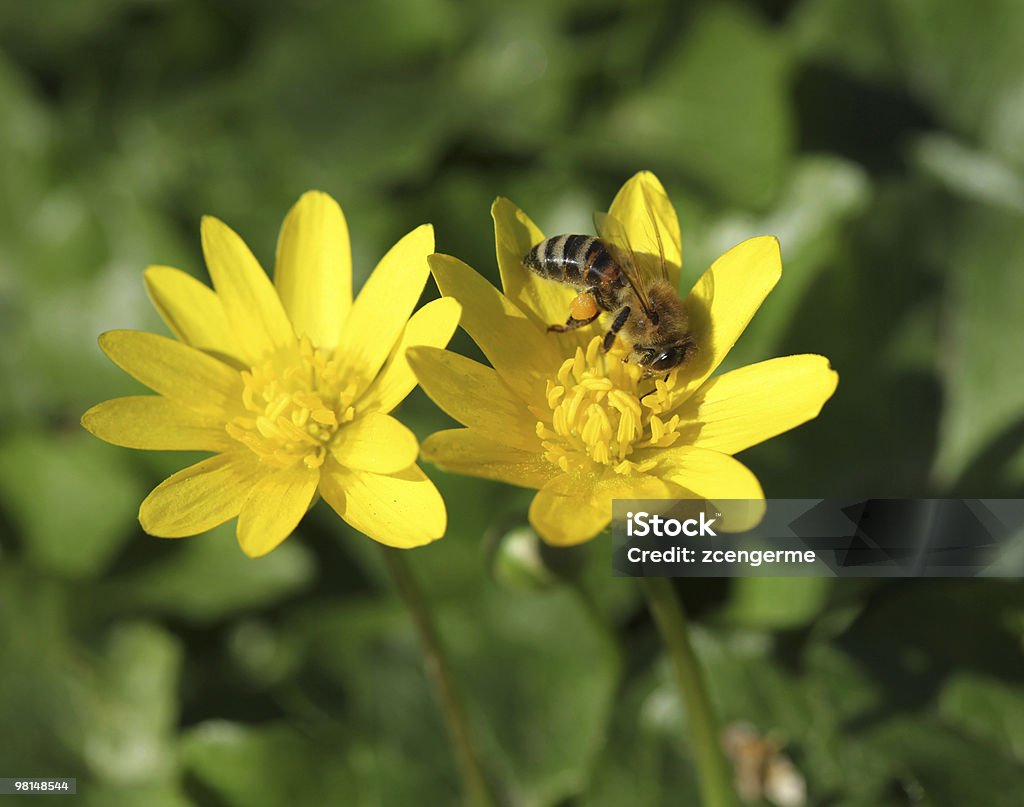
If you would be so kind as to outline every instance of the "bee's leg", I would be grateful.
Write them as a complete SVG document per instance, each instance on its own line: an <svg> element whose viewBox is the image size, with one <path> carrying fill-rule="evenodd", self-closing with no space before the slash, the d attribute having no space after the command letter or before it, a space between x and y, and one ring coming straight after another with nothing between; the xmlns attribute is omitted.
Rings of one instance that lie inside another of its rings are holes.
<svg viewBox="0 0 1024 807"><path fill-rule="evenodd" d="M570 303L570 315L564 326L554 325L548 327L548 332L566 332L592 323L600 314L600 309L593 293L589 291L583 291Z"/></svg>
<svg viewBox="0 0 1024 807"><path fill-rule="evenodd" d="M571 315L564 325L549 325L546 331L551 332L561 333L573 330L577 328L585 326L595 321L600 314L600 310L591 317L586 319L577 319Z"/></svg>
<svg viewBox="0 0 1024 807"><path fill-rule="evenodd" d="M619 312L605 336L603 343L603 348L606 352L611 348L614 343L617 334L624 325L628 318L631 310L629 306L625 306Z"/></svg>
<svg viewBox="0 0 1024 807"><path fill-rule="evenodd" d="M642 395L641 395L639 399L641 403L645 398L654 393L658 391L656 385ZM663 383L667 381L669 377L669 374L667 374L661 379Z"/></svg>

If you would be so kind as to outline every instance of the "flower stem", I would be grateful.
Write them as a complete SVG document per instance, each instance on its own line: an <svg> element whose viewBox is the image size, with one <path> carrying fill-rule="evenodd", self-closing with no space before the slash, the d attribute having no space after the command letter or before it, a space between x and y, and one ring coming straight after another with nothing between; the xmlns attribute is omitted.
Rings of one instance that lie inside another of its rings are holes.
<svg viewBox="0 0 1024 807"><path fill-rule="evenodd" d="M665 578L648 577L641 580L651 612L671 661L676 680L687 714L698 770L702 807L736 807L737 803L730 767L722 751L718 722L709 699L702 669L691 645L687 619L670 580Z"/></svg>
<svg viewBox="0 0 1024 807"><path fill-rule="evenodd" d="M385 564L397 591L412 619L423 647L426 668L434 686L448 730L464 792L466 803L472 807L494 807L494 800L472 741L470 727L445 650L442 644L431 609L403 555L404 550L382 547Z"/></svg>

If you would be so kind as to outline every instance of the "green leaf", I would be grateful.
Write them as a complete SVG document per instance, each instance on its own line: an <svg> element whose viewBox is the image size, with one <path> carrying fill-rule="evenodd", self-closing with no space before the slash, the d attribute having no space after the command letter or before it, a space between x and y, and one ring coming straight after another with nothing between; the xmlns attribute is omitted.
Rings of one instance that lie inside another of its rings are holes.
<svg viewBox="0 0 1024 807"><path fill-rule="evenodd" d="M143 804L147 807L195 807L195 803L186 793L183 787L176 781L158 782L139 784L112 784L78 780L77 786L77 796L86 807L136 807Z"/></svg>
<svg viewBox="0 0 1024 807"><path fill-rule="evenodd" d="M480 142L496 143L514 150L550 148L558 135L581 118L574 114L574 83L585 66L585 46L573 38L560 35L560 9L550 3L497 4L480 13L479 26L461 52L451 89L462 102L455 110Z"/></svg>
<svg viewBox="0 0 1024 807"><path fill-rule="evenodd" d="M936 686L954 671L966 669L1001 677L1017 677L1020 672L1020 633L1009 617L1020 609L1020 589L1015 581L980 580L936 580L910 587L895 580L871 598L870 604L842 636L843 647L871 669L878 681L903 708L911 709L927 701L932 694L928 685Z"/></svg>
<svg viewBox="0 0 1024 807"><path fill-rule="evenodd" d="M129 611L144 609L186 618L201 623L218 621L252 609L270 606L296 594L309 584L315 572L311 552L302 545L301 533L297 533L267 557L255 561L242 553L235 536L234 521L201 535L174 541L162 541L158 560L143 569L135 570L102 584L101 592L118 610ZM140 540L159 541L149 537Z"/></svg>
<svg viewBox="0 0 1024 807"><path fill-rule="evenodd" d="M969 5L955 0L892 3L885 0L814 0L804 3L797 16L796 30L804 52L816 58L834 61L863 75L901 83L919 99L930 106L949 128L978 142L983 149L1018 165L1024 165L1024 115L1020 114L1021 85L1024 80L1024 61L1020 59L1019 44L1024 36L1024 6L1014 0L987 0Z"/></svg>
<svg viewBox="0 0 1024 807"><path fill-rule="evenodd" d="M984 741L988 741L1020 762L1024 762L1024 695L1020 690L996 679L966 672L956 674L945 686L939 698L939 713L946 720Z"/></svg>
<svg viewBox="0 0 1024 807"><path fill-rule="evenodd" d="M703 663L709 687L723 727L735 722L752 723L761 734L777 736L807 781L809 794L842 793L855 798L876 798L885 788L887 769L884 759L870 750L849 727L871 715L881 701L882 694L865 669L847 655L827 645L811 643L800 658L801 674L795 674L777 660L778 650L770 638L759 633L737 632L722 635L699 629L694 633L695 647Z"/></svg>
<svg viewBox="0 0 1024 807"><path fill-rule="evenodd" d="M1024 163L1024 117L1019 112L1020 90L1024 76L1024 62L1020 58L1019 43L1024 35L1024 6L1014 0L985 0L979 4L965 5L955 0L934 0L926 4L904 3L892 6L892 18L902 51L912 66L907 72L911 85L957 130L977 137L985 148L1020 165ZM978 75L985 76L985 82L976 81Z"/></svg>
<svg viewBox="0 0 1024 807"><path fill-rule="evenodd" d="M167 777L175 772L172 739L178 720L178 680L184 652L177 640L161 628L150 623L120 623L112 632L102 656L98 658L91 674L85 674L71 683L79 702L79 746L91 770L98 778L115 783L147 783Z"/></svg>
<svg viewBox="0 0 1024 807"><path fill-rule="evenodd" d="M0 647L4 648L0 662L0 724L18 729L0 732L0 757L5 764L22 771L21 776L45 776L44 771L66 770L65 776L76 776L84 767L76 744L61 740L74 732L78 704L73 697L68 684L76 667L70 634L68 597L59 585L26 570L6 557L0 567Z"/></svg>
<svg viewBox="0 0 1024 807"><path fill-rule="evenodd" d="M97 575L104 569L124 542L136 532L136 512L145 491L128 463L125 450L103 444L85 432L77 430L70 434L24 434L0 443L0 495L23 535L25 555L34 563L62 577L83 578Z"/></svg>
<svg viewBox="0 0 1024 807"><path fill-rule="evenodd" d="M950 343L942 366L945 386L945 406L939 455L936 461L936 472L947 484L964 472L969 462L984 450L992 450L1003 437L1014 441L1013 432L1024 419L1024 353L1012 347L1024 343L1024 320L1020 315L1019 301L1024 299L1024 239L1024 215L993 209L972 208L963 212L952 233L948 265L949 320L946 326ZM1000 467L986 469L988 479L999 479ZM988 484L985 491L991 495L994 484Z"/></svg>
<svg viewBox="0 0 1024 807"><path fill-rule="evenodd" d="M439 630L450 651L453 671L464 693L482 758L489 763L496 781L507 785L517 804L532 807L550 806L583 790L603 744L619 669L617 652L582 604L565 588L536 592L512 592L489 585L470 598L465 594L439 606ZM355 730L381 735L381 744L406 755L414 748L424 787L437 787L437 776L454 777L450 747L437 741L444 731L434 695L423 673L423 654L408 618L397 606L366 603L309 611L286 632L290 640L305 648L307 674L320 683L319 707L334 714L344 704L351 710L347 722ZM325 687L325 677L342 690Z"/></svg>
<svg viewBox="0 0 1024 807"><path fill-rule="evenodd" d="M987 807L1018 807L1024 788L1024 767L999 754L993 754L989 747L931 720L895 720L873 733L869 743L874 750L890 759L895 774L902 782L907 792L915 793L920 802L937 807L961 807L968 804L983 804Z"/></svg>
<svg viewBox="0 0 1024 807"><path fill-rule="evenodd" d="M522 804L537 807L554 804L583 790L604 740L614 691L619 676L618 658L606 635L591 622L586 611L567 588L541 592L489 592L480 615L480 635L492 637L486 652L476 652L465 639L457 649L462 661L468 693L475 700L479 713L488 715L487 725L492 735L489 757L499 759L521 794ZM465 614L459 614L465 630L451 633L466 636Z"/></svg>
<svg viewBox="0 0 1024 807"><path fill-rule="evenodd" d="M654 76L607 110L602 104L600 124L588 127L587 135L606 158L623 160L631 171L642 164L670 166L712 189L724 201L745 207L764 208L781 189L793 148L788 103L789 57L783 40L744 7L731 4L716 4L702 9L666 62Z"/></svg>
<svg viewBox="0 0 1024 807"><path fill-rule="evenodd" d="M318 51L346 61L351 70L368 72L380 65L415 64L417 59L428 58L438 50L453 44L459 32L461 20L456 13L456 6L449 0L384 0L370 6L343 4L322 9L330 14L327 22L319 15L306 17L299 26L305 36L298 42L288 42L288 49L307 48L314 42L319 46ZM332 46L336 31L345 31L346 47L336 54Z"/></svg>
<svg viewBox="0 0 1024 807"><path fill-rule="evenodd" d="M794 10L791 31L803 62L832 62L851 72L868 78L883 79L898 75L900 67L898 50L888 31L889 16L884 2L848 0L809 0L798 5Z"/></svg>
<svg viewBox="0 0 1024 807"><path fill-rule="evenodd" d="M581 807L618 807L627 803L647 807L669 807L699 803L697 775L681 718L682 710L667 669L662 664L631 680L615 698L611 725L606 745L580 802Z"/></svg>
<svg viewBox="0 0 1024 807"><path fill-rule="evenodd" d="M362 804L367 802L358 798L343 749L312 737L285 725L272 725L253 727L222 721L208 721L184 733L181 743L181 758L185 770L194 777L226 807L277 807L284 804ZM391 783L385 779L381 781L380 793L389 792ZM394 775L397 771L391 768L386 775Z"/></svg>
<svg viewBox="0 0 1024 807"><path fill-rule="evenodd" d="M1024 178L1013 166L993 155L972 148L963 142L942 133L932 133L919 138L914 144L913 155L917 164L923 171L936 179L951 191L970 201L1001 207L1017 213L1024 213Z"/></svg>
<svg viewBox="0 0 1024 807"><path fill-rule="evenodd" d="M142 622L122 622L98 634L83 627L89 625L88 597L21 570L9 562L0 574L0 644L4 649L0 673L0 723L17 729L0 735L0 757L27 776L73 776L83 795L97 791L111 794L110 801L90 801L94 804L128 804L130 793L154 793L154 804L180 804L175 798L176 758L172 739L178 719L178 677L183 658L182 645L162 628Z"/></svg>
<svg viewBox="0 0 1024 807"><path fill-rule="evenodd" d="M750 628L782 629L798 627L812 622L823 609L832 587L832 581L827 578L806 577L802 578L738 578L732 582L730 599L723 612L723 616L728 622Z"/></svg>
<svg viewBox="0 0 1024 807"><path fill-rule="evenodd" d="M52 146L53 135L51 112L33 96L29 83L6 58L0 57L0 172L5 177L0 189L0 232L4 232L5 242L17 236L17 215L23 211L26 204L34 203L45 190L48 179L47 170L48 149ZM15 277L6 259L0 266L0 300L8 289L23 280Z"/></svg>
<svg viewBox="0 0 1024 807"><path fill-rule="evenodd" d="M698 627L693 638L723 729L737 723L751 724L759 734L784 744L784 751L807 782L811 805L830 797L849 807L896 807L897 803L884 798L890 770L885 758L871 750L851 727L877 707L881 696L864 671L852 659L825 645L812 645L801 662L799 675L777 662L775 645L765 636L744 632L713 633ZM686 717L666 661L662 658L649 672L632 678L617 699L608 745L582 803L588 807L609 807L632 802L650 807L697 803L696 779Z"/></svg>
<svg viewBox="0 0 1024 807"><path fill-rule="evenodd" d="M867 174L855 163L832 157L814 156L801 158L789 176L776 204L764 215L754 215L733 211L697 227L691 225L684 236L683 251L687 277L696 280L700 272L722 254L745 239L759 235L773 235L779 238L783 261L782 277L727 358L723 370L762 360L772 355L798 315L800 307L824 272L839 258L856 248L850 233L852 224L863 217L873 194Z"/></svg>
<svg viewBox="0 0 1024 807"><path fill-rule="evenodd" d="M75 422L83 410L103 399L142 389L104 356L95 341L100 332L114 328L166 330L147 300L141 269L158 255L170 263L181 254L170 226L142 204L138 196L110 190L108 180L114 187L125 178L119 174L89 183L70 183L52 188L29 215L19 209L23 222L5 239L9 253L0 264L0 338L20 345L0 358L0 371L19 381L0 401L0 415L28 423L43 422L54 413Z"/></svg>

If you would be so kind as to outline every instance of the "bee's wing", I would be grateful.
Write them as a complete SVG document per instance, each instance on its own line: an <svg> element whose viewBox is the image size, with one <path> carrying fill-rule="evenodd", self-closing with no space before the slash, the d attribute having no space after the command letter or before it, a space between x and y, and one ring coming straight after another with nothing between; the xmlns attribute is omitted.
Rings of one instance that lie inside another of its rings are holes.
<svg viewBox="0 0 1024 807"><path fill-rule="evenodd" d="M647 293L648 280L638 267L635 254L629 241L625 227L617 218L608 213L596 212L595 217L595 223L598 235L603 240L614 246L620 267L627 281L636 295L646 315L652 317L652 310Z"/></svg>
<svg viewBox="0 0 1024 807"><path fill-rule="evenodd" d="M652 175L640 175L627 182L616 196L609 211L627 227L640 269L650 277L667 279L670 286L675 289L679 287L681 258L679 222L674 209L664 189Z"/></svg>
<svg viewBox="0 0 1024 807"><path fill-rule="evenodd" d="M650 222L658 249L659 271L661 279L665 281L670 282L661 230L658 217L655 211L655 206L649 189L646 184L642 184L641 186L645 211Z"/></svg>

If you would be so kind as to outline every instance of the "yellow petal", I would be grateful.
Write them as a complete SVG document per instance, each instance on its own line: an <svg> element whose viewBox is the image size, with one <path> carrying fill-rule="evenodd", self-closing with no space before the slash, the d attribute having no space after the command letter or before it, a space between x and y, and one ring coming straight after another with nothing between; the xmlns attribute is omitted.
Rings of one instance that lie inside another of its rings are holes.
<svg viewBox="0 0 1024 807"><path fill-rule="evenodd" d="M421 451L423 459L451 472L493 480L528 488L539 488L562 472L536 452L521 451L498 442L474 430L466 429L452 429L434 433L424 441Z"/></svg>
<svg viewBox="0 0 1024 807"><path fill-rule="evenodd" d="M705 499L715 504L722 512L721 525L724 530L739 531L751 528L760 522L765 510L764 493L755 475L745 466L733 457L716 451L688 446L657 451L659 463L656 472L664 479L682 487L695 498Z"/></svg>
<svg viewBox="0 0 1024 807"><path fill-rule="evenodd" d="M672 494L672 489L660 479L648 474L623 475L611 473L607 473L595 481L591 487L589 493L591 503L603 503L610 514L612 501L616 499L628 498L645 499L669 498Z"/></svg>
<svg viewBox="0 0 1024 807"><path fill-rule="evenodd" d="M176 402L160 396L131 396L110 400L94 406L82 416L82 425L95 436L115 445L144 450L184 450L221 452L238 446L229 436L225 431L223 418L204 416Z"/></svg>
<svg viewBox="0 0 1024 807"><path fill-rule="evenodd" d="M541 489L531 504L529 515L530 523L541 537L550 544L561 546L577 544L592 539L608 525L612 518L612 503L614 499L631 498L666 498L670 496L670 488L658 478L647 475L625 476L609 472L601 474L577 475L562 474L548 481Z"/></svg>
<svg viewBox="0 0 1024 807"><path fill-rule="evenodd" d="M522 261L533 246L544 240L544 235L526 214L508 199L500 197L493 204L491 210L494 226L498 266L505 295L542 330L551 325L564 323L568 315L570 302L578 293L569 287L540 277L523 266Z"/></svg>
<svg viewBox="0 0 1024 807"><path fill-rule="evenodd" d="M547 482L538 492L532 501L529 510L529 520L532 527L546 542L558 546L567 546L581 543L593 538L609 524L612 516L610 502L607 506L589 501L588 484L566 474L562 474Z"/></svg>
<svg viewBox="0 0 1024 807"><path fill-rule="evenodd" d="M433 228L429 225L422 225L405 236L383 257L361 290L344 324L336 355L344 360L346 369L355 383L357 394L366 390L375 377L398 340L409 319L424 288L429 272L427 257L434 249Z"/></svg>
<svg viewBox="0 0 1024 807"><path fill-rule="evenodd" d="M431 270L442 294L453 297L461 303L463 309L460 325L473 339L501 377L523 400L538 406L545 406L545 380L556 373L562 360L557 341L537 327L522 311L485 279L464 263L448 255L435 254L430 257Z"/></svg>
<svg viewBox="0 0 1024 807"><path fill-rule="evenodd" d="M415 347L407 352L408 359L425 392L445 412L464 425L488 434L495 440L511 447L527 451L540 451L541 444L536 432L537 418L532 415L522 401L511 392L493 369L450 351L428 347Z"/></svg>
<svg viewBox="0 0 1024 807"><path fill-rule="evenodd" d="M695 338L697 349L693 358L680 372L678 383L684 396L697 389L726 356L781 275L781 258L778 240L770 235L746 240L719 257L702 276L686 300L691 332Z"/></svg>
<svg viewBox="0 0 1024 807"><path fill-rule="evenodd" d="M237 526L237 537L242 550L251 558L261 557L275 548L294 531L310 506L320 477L319 470L307 468L304 464L299 463L291 468L277 470L261 478L252 488L241 509Z"/></svg>
<svg viewBox="0 0 1024 807"><path fill-rule="evenodd" d="M349 236L346 220L337 202L327 194L317 191L309 191L302 195L285 219L278 239L274 284L297 336L308 336L315 346L332 348L336 345L352 302L352 275Z"/></svg>
<svg viewBox="0 0 1024 807"><path fill-rule="evenodd" d="M221 454L202 461L172 475L149 494L140 506L139 519L144 530L152 535L171 538L193 535L206 531L238 515L251 489L268 472L250 451L236 454Z"/></svg>
<svg viewBox="0 0 1024 807"><path fill-rule="evenodd" d="M241 238L222 222L206 215L201 224L202 246L208 269L236 339L247 363L253 365L279 349L292 347L296 343L293 330L272 283Z"/></svg>
<svg viewBox="0 0 1024 807"><path fill-rule="evenodd" d="M416 435L395 418L381 412L370 412L341 428L331 444L330 450L333 457L339 464L351 469L386 474L398 472L412 465L416 460L419 448Z"/></svg>
<svg viewBox="0 0 1024 807"><path fill-rule="evenodd" d="M734 454L815 418L836 389L838 378L825 357L816 355L794 355L775 359L747 366L709 380L675 412L682 418L684 441L695 446L729 454Z"/></svg>
<svg viewBox="0 0 1024 807"><path fill-rule="evenodd" d="M441 537L446 530L446 513L443 500L434 485L416 464L398 474L384 475L346 469L329 460L325 465L320 488L324 500L354 529L383 544L401 548L409 548L429 543Z"/></svg>
<svg viewBox="0 0 1024 807"><path fill-rule="evenodd" d="M242 363L242 353L231 329L219 298L212 289L183 271L168 266L150 266L145 270L144 277L147 290L153 305L171 330L180 340L194 347L219 356L236 363Z"/></svg>
<svg viewBox="0 0 1024 807"><path fill-rule="evenodd" d="M454 298L441 298L428 303L413 314L384 367L365 394L355 405L357 412L378 411L389 412L403 400L418 383L407 359L406 352L408 348L418 346L444 347L448 344L459 322L461 307Z"/></svg>
<svg viewBox="0 0 1024 807"><path fill-rule="evenodd" d="M110 359L127 373L153 390L199 413L222 415L236 407L241 400L242 379L240 373L222 362L197 349L168 338L146 332L120 330L106 332L99 337L100 346Z"/></svg>
<svg viewBox="0 0 1024 807"><path fill-rule="evenodd" d="M624 225L631 245L644 271L660 273L658 234L660 238L670 282L678 289L681 260L681 240L680 229L676 213L662 185L655 175L647 171L642 171L633 176L623 185L610 206L609 213Z"/></svg>

